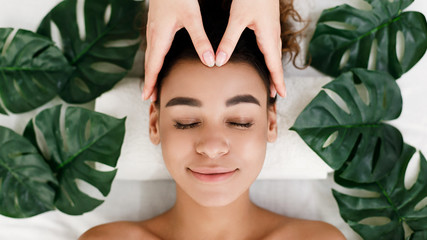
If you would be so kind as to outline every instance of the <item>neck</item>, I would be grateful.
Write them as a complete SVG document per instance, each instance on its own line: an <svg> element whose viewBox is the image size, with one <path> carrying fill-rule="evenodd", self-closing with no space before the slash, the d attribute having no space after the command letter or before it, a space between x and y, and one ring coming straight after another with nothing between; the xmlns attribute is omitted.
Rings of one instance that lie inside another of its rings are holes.
<svg viewBox="0 0 427 240"><path fill-rule="evenodd" d="M215 207L206 207L201 205L196 202L189 196L177 185L177 196L175 205L169 212L174 239L241 239L251 233L247 229L255 229L254 223L256 218L257 213L261 210L249 200L249 189L233 202L225 206Z"/></svg>

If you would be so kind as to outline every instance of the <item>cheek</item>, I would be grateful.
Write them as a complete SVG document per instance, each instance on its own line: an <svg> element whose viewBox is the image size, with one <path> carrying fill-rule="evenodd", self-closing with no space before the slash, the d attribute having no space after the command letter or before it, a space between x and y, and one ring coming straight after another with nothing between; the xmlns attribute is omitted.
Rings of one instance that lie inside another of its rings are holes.
<svg viewBox="0 0 427 240"><path fill-rule="evenodd" d="M181 172L185 170L186 164L191 158L191 154L193 154L194 150L191 135L187 134L183 134L182 130L176 130L172 124L163 123L160 120L160 140L163 158L164 161L167 168L173 177L175 172Z"/></svg>
<svg viewBox="0 0 427 240"><path fill-rule="evenodd" d="M243 170L254 172L259 172L262 168L265 157L266 152L267 132L267 126L266 122L262 122L248 132L240 133L234 133L230 140L232 148L232 154L238 158L241 162L239 164Z"/></svg>

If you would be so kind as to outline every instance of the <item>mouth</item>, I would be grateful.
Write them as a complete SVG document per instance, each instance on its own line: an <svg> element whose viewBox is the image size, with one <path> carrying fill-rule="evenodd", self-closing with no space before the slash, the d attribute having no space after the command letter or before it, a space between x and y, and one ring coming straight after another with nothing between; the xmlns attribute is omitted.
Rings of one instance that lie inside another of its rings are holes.
<svg viewBox="0 0 427 240"><path fill-rule="evenodd" d="M188 169L195 178L203 182L221 182L226 180L232 177L238 170L238 168L234 169L223 169L219 168L209 169L192 169L188 168Z"/></svg>

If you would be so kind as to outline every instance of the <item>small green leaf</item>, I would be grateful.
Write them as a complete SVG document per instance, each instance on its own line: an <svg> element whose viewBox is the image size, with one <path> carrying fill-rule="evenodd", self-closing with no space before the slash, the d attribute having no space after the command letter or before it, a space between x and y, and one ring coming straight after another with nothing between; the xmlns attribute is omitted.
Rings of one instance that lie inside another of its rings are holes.
<svg viewBox="0 0 427 240"><path fill-rule="evenodd" d="M46 158L50 159L52 167L57 175L59 186L55 201L55 206L60 210L68 214L77 215L92 210L104 201L95 199L80 190L75 180L82 180L90 184L95 187L105 196L109 193L116 171L102 172L93 168L92 163L96 162L115 167L118 159L123 141L125 128L125 120L111 117L82 108L68 107L65 112L65 119L61 119L61 106L57 106L43 111L36 116L34 122L35 126L41 131L42 136L46 143L47 149L44 153ZM28 129L27 136L32 136L30 128Z"/></svg>
<svg viewBox="0 0 427 240"><path fill-rule="evenodd" d="M0 95L5 107L14 113L22 113L36 108L51 100L64 85L70 75L72 68L68 63L60 50L54 46L54 43L45 37L39 35L25 30L18 30L7 49L3 49L7 39L13 31L9 28L0 28L0 54L3 50L4 55L0 55ZM5 113L4 109L0 108L0 113Z"/></svg>
<svg viewBox="0 0 427 240"><path fill-rule="evenodd" d="M402 106L402 100L399 88L392 77L387 74L361 69L355 69L351 72L345 73L324 87L336 93L344 103L339 105L325 91L321 91L303 111L299 116L291 129L296 131L308 145L312 149L330 166L335 170L342 169L341 176L347 179L357 182L372 182L385 176L392 168L397 160L396 156L400 156L403 144L402 136L398 130L382 121L396 119L400 114ZM366 89L365 92L357 89ZM362 82L356 85L355 82Z"/></svg>
<svg viewBox="0 0 427 240"><path fill-rule="evenodd" d="M369 0L373 10L360 10L347 5L343 5L323 11L318 23L313 37L310 43L309 50L312 61L311 65L322 72L335 77L353 68L368 68L369 60L373 63L370 69L387 72L397 79L404 73L411 69L423 56L427 48L427 23L425 17L420 12L401 12L414 1L412 0L397 0L393 1L379 0ZM397 45L400 33L404 37L403 46ZM374 58L370 60L371 51ZM348 61L344 60L347 55Z"/></svg>
<svg viewBox="0 0 427 240"><path fill-rule="evenodd" d="M49 183L57 183L51 170L43 158L36 149L28 140L9 129L0 126L0 214L11 217L18 218L30 217L54 209L54 198L55 194L54 190Z"/></svg>
<svg viewBox="0 0 427 240"><path fill-rule="evenodd" d="M402 154L389 174L382 179L373 183L366 184L362 184L349 181L340 177L338 171L335 175L335 181L342 186L349 188L365 190L376 193L378 196L370 197L359 197L347 195L334 190L333 193L340 209L340 213L344 220L357 232L365 239L404 239L404 233L403 223L405 223L415 232L411 239L425 239L427 228L427 205L418 210L417 205L427 197L427 161L421 153L420 156L420 171L416 182L410 189L406 189L404 183L405 175L408 164L415 152L414 148L405 144ZM360 221L373 217L384 217L390 220L388 223L380 224L367 224Z"/></svg>
<svg viewBox="0 0 427 240"><path fill-rule="evenodd" d="M128 70L132 67L134 57L139 46L139 37L138 14L142 9L141 1L125 0L87 0L84 2L85 36L82 40L79 33L79 27L77 23L77 0L64 0L57 5L43 20L37 32L51 38L51 23L54 23L58 28L62 39L62 43L64 50L64 54L71 64L76 67L69 81L60 94L61 98L70 103L82 103L90 101L101 95L105 91L109 90L126 75ZM105 17L109 9L111 9L111 13L108 23L105 22ZM121 44L116 44L122 40ZM127 40L126 44L122 43Z"/></svg>

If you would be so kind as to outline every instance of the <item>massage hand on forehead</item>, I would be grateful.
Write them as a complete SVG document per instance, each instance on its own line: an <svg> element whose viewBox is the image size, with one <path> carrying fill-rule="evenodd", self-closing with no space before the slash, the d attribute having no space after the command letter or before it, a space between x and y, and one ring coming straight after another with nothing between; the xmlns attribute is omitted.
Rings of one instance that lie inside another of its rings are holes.
<svg viewBox="0 0 427 240"><path fill-rule="evenodd" d="M272 97L276 96L276 91L280 96L285 97L286 91L284 81L282 63L282 49L280 19L280 4L279 0L233 0L230 11L230 16L227 28L215 53L205 32L202 21L198 0L150 0L146 33L147 43L147 47L145 55L145 80L142 96L144 100L150 98L154 102L157 98L155 88L158 74L161 70L164 58L168 51L174 38L175 33L181 28L185 28L188 32L194 45L196 51L200 59L205 65L210 67L217 66L223 66L229 59L243 31L246 27L254 31L256 36L258 46L264 55L266 64L269 69L272 83L270 92Z"/></svg>

